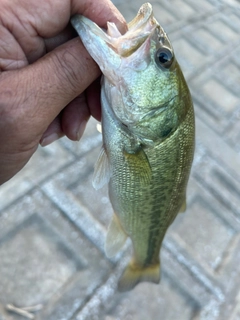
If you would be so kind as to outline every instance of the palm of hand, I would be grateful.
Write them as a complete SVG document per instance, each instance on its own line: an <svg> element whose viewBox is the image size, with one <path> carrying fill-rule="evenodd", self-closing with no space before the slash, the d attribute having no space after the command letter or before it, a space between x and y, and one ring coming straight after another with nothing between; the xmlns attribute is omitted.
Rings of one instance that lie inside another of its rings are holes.
<svg viewBox="0 0 240 320"><path fill-rule="evenodd" d="M0 21L0 80L0 184L4 182L10 178L23 167L35 151L40 141L44 145L66 134L71 140L79 140L83 132L90 115L100 119L99 84L93 81L100 75L100 71L88 54L78 38L73 39L72 30L68 24L71 15L78 13L83 14L94 20L100 25L104 26L107 20L123 22L119 24L124 28L123 19L109 0L92 0L72 1L44 0L37 2L33 0L24 0L20 1L1 0Z"/></svg>
<svg viewBox="0 0 240 320"><path fill-rule="evenodd" d="M0 48L0 58L1 56L0 68L3 70L17 69L34 62L44 55L48 50L48 43L47 39L56 36L66 28L70 15L70 3L66 1L59 2L57 6L54 4L55 0L38 2L34 1L21 1L21 5L8 1L4 1L1 7L0 18L1 24L1 40L2 44Z"/></svg>

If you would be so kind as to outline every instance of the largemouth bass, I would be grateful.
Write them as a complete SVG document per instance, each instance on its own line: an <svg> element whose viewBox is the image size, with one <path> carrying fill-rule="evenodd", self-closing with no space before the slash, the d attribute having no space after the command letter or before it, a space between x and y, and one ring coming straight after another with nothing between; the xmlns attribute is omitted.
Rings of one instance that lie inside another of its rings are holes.
<svg viewBox="0 0 240 320"><path fill-rule="evenodd" d="M78 16L73 17L72 23L79 34L87 50L100 67L103 73L101 94L103 147L95 168L93 184L97 190L109 181L109 195L114 211L114 215L109 227L105 246L106 254L110 257L116 254L122 247L129 236L133 247L133 257L119 282L119 290L124 291L132 288L141 281L160 282L160 267L159 252L165 234L168 228L180 211L184 211L186 206L186 189L194 153L194 112L190 92L175 56L172 46L166 34L154 17L151 4L145 3L140 9L137 15L128 25L128 30L123 36L114 23L108 23L108 28L106 32L100 28L86 17Z"/></svg>

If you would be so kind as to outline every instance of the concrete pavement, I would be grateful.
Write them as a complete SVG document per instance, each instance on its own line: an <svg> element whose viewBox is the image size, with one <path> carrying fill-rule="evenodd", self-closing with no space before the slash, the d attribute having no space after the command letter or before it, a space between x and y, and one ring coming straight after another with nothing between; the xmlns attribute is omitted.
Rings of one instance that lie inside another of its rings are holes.
<svg viewBox="0 0 240 320"><path fill-rule="evenodd" d="M0 320L22 320L27 318L7 310L6 305L11 304L18 307L41 305L40 310L31 313L38 320L174 320L236 320L240 319L240 161L240 2L232 0L186 0L152 1L156 17L169 36L192 93L196 115L196 153L188 191L188 208L186 213L180 214L167 233L161 252L162 280L160 285L142 283L130 292L121 294L116 291L117 280L129 258L128 248L114 260L106 259L103 249L106 232L112 213L106 189L95 191L91 184L93 167L101 146L101 136L96 129L96 121L91 121L83 138L80 143L74 143L64 138L48 147L40 148L25 168L10 181L1 187L0 200ZM116 4L128 21L134 17L142 2L118 0Z"/></svg>

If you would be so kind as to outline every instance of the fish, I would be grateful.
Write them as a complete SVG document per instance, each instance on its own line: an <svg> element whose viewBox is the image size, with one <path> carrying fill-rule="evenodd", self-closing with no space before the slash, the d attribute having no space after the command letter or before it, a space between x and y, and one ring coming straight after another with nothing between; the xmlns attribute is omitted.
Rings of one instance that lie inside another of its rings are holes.
<svg viewBox="0 0 240 320"><path fill-rule="evenodd" d="M186 190L194 154L195 135L194 112L192 100L188 86L178 63L171 43L167 35L154 16L153 9L151 3L146 3L141 6L136 16L128 25L128 30L125 34L121 34L116 25L110 22L107 23L107 30L102 29L86 17L78 15L74 16L71 21L88 52L99 66L103 74L101 88L102 124L103 146L95 166L93 181L93 186L98 189L108 182L109 190L109 196L114 212L106 237L105 250L107 257L113 257L122 249L127 239L131 239L133 254L118 283L118 291L127 291L132 289L139 283L145 281L159 284L160 278L160 250L165 234L179 212L186 211Z"/></svg>

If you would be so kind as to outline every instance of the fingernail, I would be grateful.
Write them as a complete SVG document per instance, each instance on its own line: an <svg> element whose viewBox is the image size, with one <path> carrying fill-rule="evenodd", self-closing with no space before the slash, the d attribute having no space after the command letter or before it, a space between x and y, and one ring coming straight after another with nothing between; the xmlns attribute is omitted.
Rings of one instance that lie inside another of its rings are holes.
<svg viewBox="0 0 240 320"><path fill-rule="evenodd" d="M79 141L81 138L83 134L86 127L87 121L83 121L80 126L78 131L77 132L77 140Z"/></svg>
<svg viewBox="0 0 240 320"><path fill-rule="evenodd" d="M45 137L40 140L40 144L43 148L44 147L59 139L61 136L56 133L54 133L50 134L51 135Z"/></svg>

